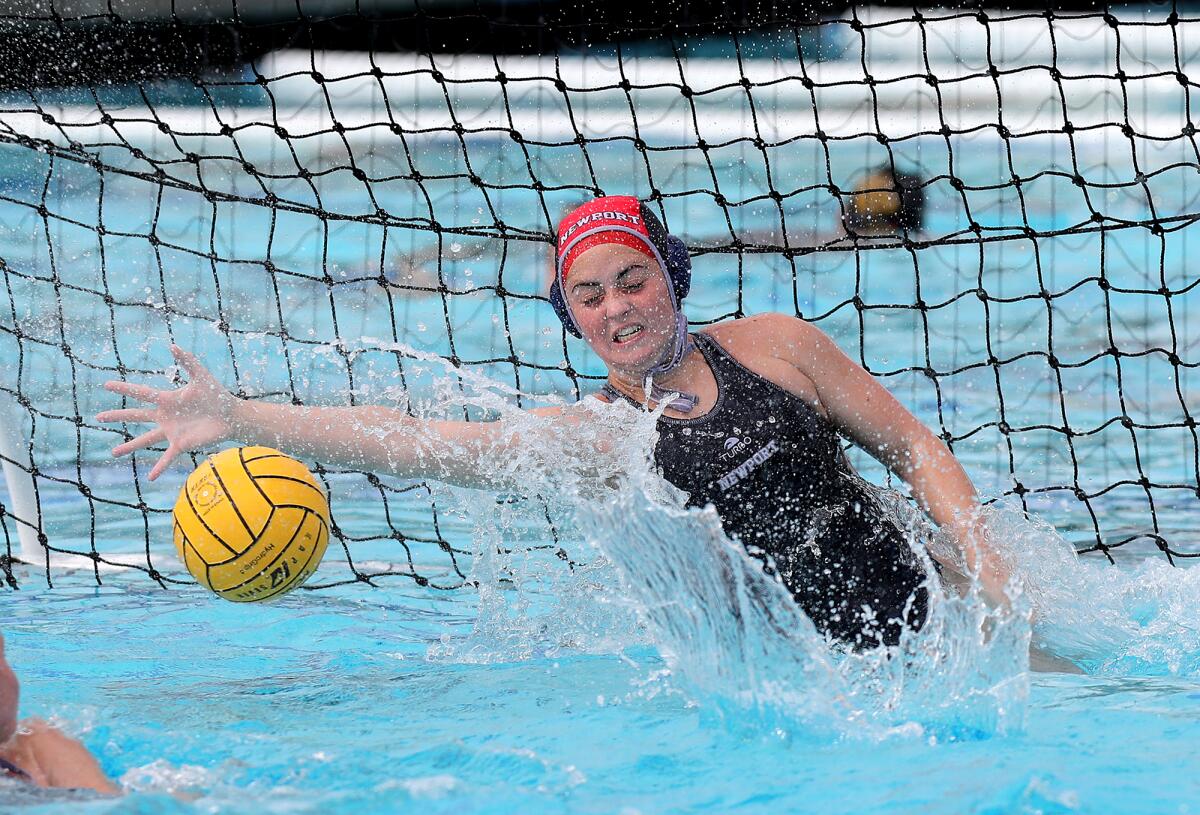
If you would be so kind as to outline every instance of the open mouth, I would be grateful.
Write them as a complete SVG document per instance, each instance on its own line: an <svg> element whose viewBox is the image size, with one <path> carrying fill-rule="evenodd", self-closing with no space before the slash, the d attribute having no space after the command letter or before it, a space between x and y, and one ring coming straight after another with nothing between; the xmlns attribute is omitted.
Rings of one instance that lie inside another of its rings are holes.
<svg viewBox="0 0 1200 815"><path fill-rule="evenodd" d="M641 335L644 330L644 326L640 325L633 325L622 328L613 334L613 343L619 344L627 342Z"/></svg>

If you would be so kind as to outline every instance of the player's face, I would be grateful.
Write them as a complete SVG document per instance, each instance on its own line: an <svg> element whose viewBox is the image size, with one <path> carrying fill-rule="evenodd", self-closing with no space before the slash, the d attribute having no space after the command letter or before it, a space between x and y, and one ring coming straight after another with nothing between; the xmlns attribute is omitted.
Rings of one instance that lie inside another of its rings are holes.
<svg viewBox="0 0 1200 815"><path fill-rule="evenodd" d="M18 680L5 659L3 637L0 635L0 745L12 737L16 728L18 692Z"/></svg>
<svg viewBox="0 0 1200 815"><path fill-rule="evenodd" d="M656 261L634 248L617 244L605 244L588 249L572 263L565 284L565 293L572 314L585 340L610 368L629 376L638 377L662 360L671 350L675 332L674 311L665 273Z"/></svg>

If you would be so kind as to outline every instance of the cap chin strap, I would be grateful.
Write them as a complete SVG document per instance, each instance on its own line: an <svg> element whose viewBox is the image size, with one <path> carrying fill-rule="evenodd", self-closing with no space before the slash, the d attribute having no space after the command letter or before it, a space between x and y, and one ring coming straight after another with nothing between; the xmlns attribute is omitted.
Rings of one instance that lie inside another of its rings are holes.
<svg viewBox="0 0 1200 815"><path fill-rule="evenodd" d="M695 346L688 329L687 321L682 313L676 311L676 329L673 349L670 356L647 371L644 378L645 399L660 405L665 402L668 407L678 412L690 413L699 401L696 395L663 388L653 383L654 376L668 373L677 367ZM615 401L629 398L607 381L601 390L609 399Z"/></svg>
<svg viewBox="0 0 1200 815"><path fill-rule="evenodd" d="M694 394L675 391L660 387L653 382L655 376L667 374L676 368L693 348L694 343L688 330L688 321L681 311L677 309L675 313L676 328L672 352L670 356L647 371L644 378L645 398L661 405L665 401L668 407L678 412L689 413L693 410L698 402L698 397Z"/></svg>

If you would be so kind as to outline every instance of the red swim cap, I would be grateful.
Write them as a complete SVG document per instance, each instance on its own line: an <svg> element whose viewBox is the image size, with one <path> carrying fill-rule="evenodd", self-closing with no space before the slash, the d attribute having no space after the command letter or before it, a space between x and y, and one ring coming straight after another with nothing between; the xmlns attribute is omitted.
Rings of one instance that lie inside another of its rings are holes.
<svg viewBox="0 0 1200 815"><path fill-rule="evenodd" d="M608 196L594 199L575 209L560 221L557 238L557 272L559 280L565 280L571 265L584 251L598 245L617 244L636 249L665 267L664 260L651 237L645 209L637 198L632 196Z"/></svg>

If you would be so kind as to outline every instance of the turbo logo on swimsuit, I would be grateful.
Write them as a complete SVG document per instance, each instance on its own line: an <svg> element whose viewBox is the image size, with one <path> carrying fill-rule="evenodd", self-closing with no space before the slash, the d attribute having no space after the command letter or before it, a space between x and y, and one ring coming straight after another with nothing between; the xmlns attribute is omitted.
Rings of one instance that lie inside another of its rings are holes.
<svg viewBox="0 0 1200 815"><path fill-rule="evenodd" d="M753 441L749 436L739 438L738 436L730 436L724 443L724 451L718 454L719 460L724 463L733 456L743 452L749 448Z"/></svg>

